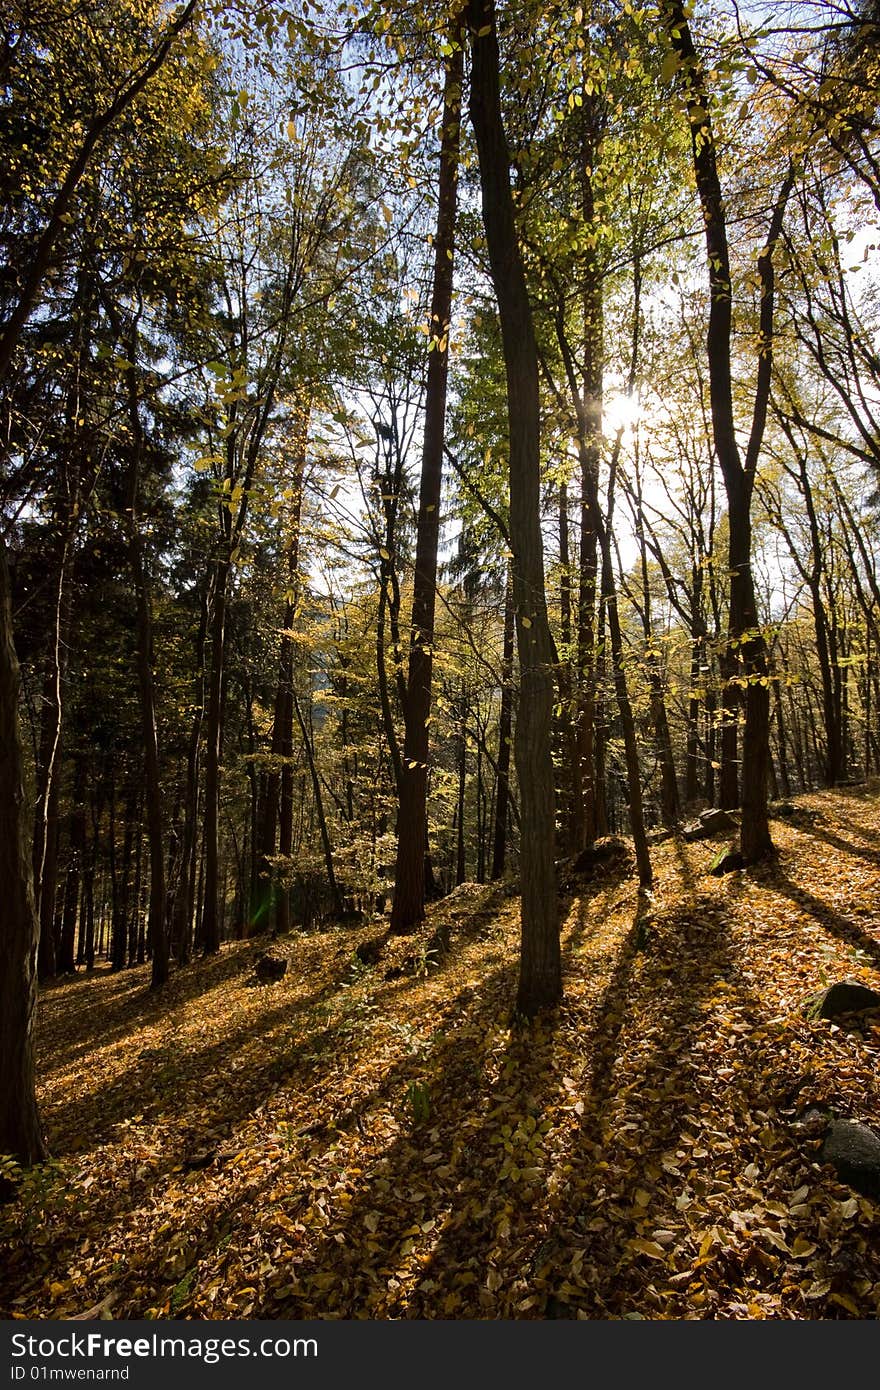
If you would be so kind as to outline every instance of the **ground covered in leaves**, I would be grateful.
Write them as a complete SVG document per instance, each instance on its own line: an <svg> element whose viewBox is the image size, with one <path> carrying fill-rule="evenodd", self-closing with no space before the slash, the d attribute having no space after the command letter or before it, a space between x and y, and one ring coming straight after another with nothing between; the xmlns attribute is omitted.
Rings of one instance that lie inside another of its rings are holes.
<svg viewBox="0 0 880 1390"><path fill-rule="evenodd" d="M818 1159L819 1140L799 1118L811 1104L876 1125L880 1118L880 1024L870 1015L851 1028L808 1018L802 1001L837 978L880 982L880 798L854 789L801 798L795 818L774 822L775 862L716 880L706 870L719 842L667 842L654 849L657 884L647 926L638 923L635 881L610 867L563 900L565 1001L556 1014L526 1028L510 1027L519 924L517 899L495 888L465 885L434 910L424 939L392 942L368 965L354 954L378 926L291 936L276 944L291 960L283 981L261 987L252 968L265 943L241 943L179 973L159 997L149 994L145 970L80 976L43 994L39 1020L40 1096L54 1162L24 1176L17 1199L0 1209L0 1306L7 1316L64 1318L74 1316L228 1318L841 1318L880 1315L879 1206L842 1185ZM442 924L450 930L450 950L440 960L426 943Z"/></svg>

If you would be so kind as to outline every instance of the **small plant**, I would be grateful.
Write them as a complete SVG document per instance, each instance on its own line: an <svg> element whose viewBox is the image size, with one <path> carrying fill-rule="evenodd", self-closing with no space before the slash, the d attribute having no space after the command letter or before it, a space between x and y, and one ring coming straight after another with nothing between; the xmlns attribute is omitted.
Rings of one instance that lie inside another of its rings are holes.
<svg viewBox="0 0 880 1390"><path fill-rule="evenodd" d="M23 1170L20 1164L11 1154L0 1154L0 1185L10 1188L16 1185L22 1178Z"/></svg>
<svg viewBox="0 0 880 1390"><path fill-rule="evenodd" d="M170 1300L169 1311L172 1316L177 1313L189 1297L196 1279L197 1272L196 1268L190 1268L173 1288Z"/></svg>
<svg viewBox="0 0 880 1390"><path fill-rule="evenodd" d="M426 1123L430 1116L431 1108L429 1092L427 1086L413 1079L407 1089L407 1099L411 1113L414 1127L418 1127Z"/></svg>
<svg viewBox="0 0 880 1390"><path fill-rule="evenodd" d="M427 977L430 969L437 967L440 961L441 949L437 942L427 942L416 954L414 960L414 974L422 978Z"/></svg>
<svg viewBox="0 0 880 1390"><path fill-rule="evenodd" d="M18 1202L15 1219L18 1233L29 1242L41 1226L45 1224L48 1214L61 1209L68 1186L61 1163L51 1160L24 1169L11 1155L0 1155L0 1191L5 1190L7 1196L14 1195Z"/></svg>

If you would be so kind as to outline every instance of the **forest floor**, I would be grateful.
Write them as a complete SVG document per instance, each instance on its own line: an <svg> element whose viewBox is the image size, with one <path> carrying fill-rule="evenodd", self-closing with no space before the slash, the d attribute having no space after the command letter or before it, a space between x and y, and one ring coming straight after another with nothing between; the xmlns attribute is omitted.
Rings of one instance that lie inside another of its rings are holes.
<svg viewBox="0 0 880 1390"><path fill-rule="evenodd" d="M564 1004L531 1027L510 1027L518 942L518 900L497 888L465 885L433 910L428 929L449 925L452 949L437 963L417 938L390 942L375 965L361 965L354 950L377 934L377 925L290 936L274 945L291 959L286 977L272 986L256 985L252 968L266 941L234 944L178 973L160 995L150 994L146 969L82 976L46 990L38 1010L41 1104L54 1162L26 1175L18 1198L0 1209L0 1310L15 1317L103 1316L165 1318L839 1318L880 1316L880 1206L840 1183L818 1159L819 1140L797 1117L811 1104L876 1125L880 1117L880 1022L876 1013L849 1028L807 1017L803 1000L836 979L880 982L880 795L855 789L798 798L796 817L772 823L779 856L754 870L713 878L706 873L718 841L662 843L654 851L656 886L649 931L636 931L636 881L609 870L563 901Z"/></svg>

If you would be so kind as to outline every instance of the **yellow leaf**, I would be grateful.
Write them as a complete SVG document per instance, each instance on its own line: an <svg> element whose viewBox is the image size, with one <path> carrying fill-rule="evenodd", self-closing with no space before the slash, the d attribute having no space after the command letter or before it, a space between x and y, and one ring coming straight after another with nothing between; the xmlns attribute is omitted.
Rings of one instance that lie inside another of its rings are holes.
<svg viewBox="0 0 880 1390"><path fill-rule="evenodd" d="M834 1302L856 1317L861 1317L861 1311L855 1301L847 1295L836 1292L832 1292L829 1296L829 1302Z"/></svg>
<svg viewBox="0 0 880 1390"><path fill-rule="evenodd" d="M639 1238L628 1240L627 1243L630 1249L655 1259L665 1260L666 1254L661 1246L657 1242Z"/></svg>

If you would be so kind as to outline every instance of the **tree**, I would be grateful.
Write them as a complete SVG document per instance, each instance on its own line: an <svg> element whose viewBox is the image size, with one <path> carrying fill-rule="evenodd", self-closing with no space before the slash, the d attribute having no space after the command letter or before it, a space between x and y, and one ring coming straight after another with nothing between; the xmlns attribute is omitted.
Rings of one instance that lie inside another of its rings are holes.
<svg viewBox="0 0 880 1390"><path fill-rule="evenodd" d="M36 995L38 925L33 897L31 848L18 715L20 677L17 657L11 636L10 585L5 553L0 549L0 880L4 885L3 941L3 966L0 970L0 1067L5 1078L0 1097L0 1152L12 1155L25 1165L36 1163L46 1155L35 1099L32 1024Z"/></svg>
<svg viewBox="0 0 880 1390"><path fill-rule="evenodd" d="M455 24L450 37L452 51L446 62L438 188L438 214L434 248L433 288L429 329L429 347L410 635L408 670L403 706L405 734L401 769L397 856L391 930L399 933L410 931L424 917L427 838L427 792L436 587L452 293L463 53L461 25Z"/></svg>
<svg viewBox="0 0 880 1390"><path fill-rule="evenodd" d="M771 376L774 302L773 256L793 182L791 169L785 174L774 204L766 243L757 261L760 281L760 335L757 377L751 427L745 459L741 457L735 426L731 361L732 283L726 221L705 70L693 43L686 14L678 0L665 0L661 10L671 46L679 61L692 143L694 168L704 223L710 294L707 350L714 447L728 499L730 599L728 641L731 668L741 663L741 676L728 675L728 684L741 680L745 686L746 723L743 737L741 851L746 863L756 862L772 850L767 809L770 695L766 642L759 622L752 569L751 500L766 420Z"/></svg>
<svg viewBox="0 0 880 1390"><path fill-rule="evenodd" d="M468 10L472 62L470 113L479 153L482 208L492 279L498 304L507 379L509 437L510 536L513 555L513 596L520 675L520 695L514 750L521 800L522 843L521 854L522 934L517 1009L527 1017L558 1001L562 988L554 852L554 783L551 748L554 654L547 613L540 518L540 423L537 349L510 188L510 160L501 109L500 66L494 0L471 0Z"/></svg>

